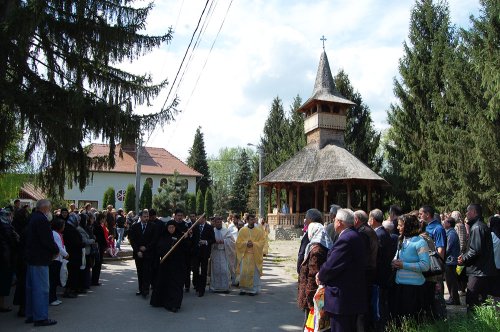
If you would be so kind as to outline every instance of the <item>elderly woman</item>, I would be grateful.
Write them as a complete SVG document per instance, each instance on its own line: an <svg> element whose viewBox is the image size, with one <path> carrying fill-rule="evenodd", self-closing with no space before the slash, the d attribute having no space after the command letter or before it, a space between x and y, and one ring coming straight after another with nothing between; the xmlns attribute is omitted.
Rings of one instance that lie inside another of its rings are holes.
<svg viewBox="0 0 500 332"><path fill-rule="evenodd" d="M425 278L422 273L428 270L430 266L429 249L425 240L419 236L420 228L420 224L416 216L409 214L398 217L398 228L400 235L397 253L395 258L392 263L392 267L396 270L395 285L390 292L390 312L393 318L399 320L405 316L411 316L418 318L421 314L424 308L425 302L424 296L425 292L424 284Z"/></svg>
<svg viewBox="0 0 500 332"><path fill-rule="evenodd" d="M326 260L328 251L333 245L330 237L326 232L322 222L322 213L316 209L309 209L306 214L306 222L308 225L307 233L303 236L307 236L309 241L305 248L303 261L300 264L298 291L297 301L299 308L305 312L304 327L310 309L314 307L313 298L318 287L316 283L315 276L319 271L321 266Z"/></svg>

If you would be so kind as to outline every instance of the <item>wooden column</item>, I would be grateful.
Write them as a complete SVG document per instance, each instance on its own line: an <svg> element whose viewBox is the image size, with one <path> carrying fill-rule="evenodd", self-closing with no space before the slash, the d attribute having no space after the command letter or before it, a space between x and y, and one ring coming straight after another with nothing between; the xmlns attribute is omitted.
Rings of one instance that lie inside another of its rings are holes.
<svg viewBox="0 0 500 332"><path fill-rule="evenodd" d="M326 213L328 212L328 206L327 208L328 202L328 189L327 182L324 182L323 185L323 212Z"/></svg>
<svg viewBox="0 0 500 332"><path fill-rule="evenodd" d="M300 185L297 185L297 194L296 207L295 211L296 213L300 213Z"/></svg>
<svg viewBox="0 0 500 332"><path fill-rule="evenodd" d="M372 182L370 181L368 182L367 195L367 213L369 213L370 212L372 208L371 207L372 186Z"/></svg>
<svg viewBox="0 0 500 332"><path fill-rule="evenodd" d="M289 200L288 203L290 211L290 214L293 214L295 209L294 208L293 204L294 194L293 187L291 187L288 192L288 196Z"/></svg>
<svg viewBox="0 0 500 332"><path fill-rule="evenodd" d="M268 203L268 212L269 214L273 213L272 206L272 196L273 186L271 186L273 185L269 186L269 194L268 198L269 196Z"/></svg>
<svg viewBox="0 0 500 332"><path fill-rule="evenodd" d="M316 183L314 185L314 208L318 209L318 197L319 185L320 184Z"/></svg>
<svg viewBox="0 0 500 332"><path fill-rule="evenodd" d="M351 183L349 182L347 182L347 208L352 209L351 202Z"/></svg>
<svg viewBox="0 0 500 332"><path fill-rule="evenodd" d="M276 200L278 212L279 214L281 211L281 187L279 184L277 187L276 196Z"/></svg>

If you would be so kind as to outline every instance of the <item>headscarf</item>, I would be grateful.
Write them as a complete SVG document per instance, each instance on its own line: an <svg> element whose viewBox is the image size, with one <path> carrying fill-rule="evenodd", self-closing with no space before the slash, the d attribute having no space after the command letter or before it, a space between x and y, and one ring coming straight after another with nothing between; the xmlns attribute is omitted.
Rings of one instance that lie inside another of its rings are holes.
<svg viewBox="0 0 500 332"><path fill-rule="evenodd" d="M68 217L68 223L69 223L76 228L77 226L78 228L79 219L77 214L75 213L70 213L70 215Z"/></svg>
<svg viewBox="0 0 500 332"><path fill-rule="evenodd" d="M306 260L311 249L313 244L318 243L320 244L329 250L333 246L333 242L326 232L324 226L319 223L313 222L308 225L307 235L309 239L309 242L306 247L304 257L304 261Z"/></svg>

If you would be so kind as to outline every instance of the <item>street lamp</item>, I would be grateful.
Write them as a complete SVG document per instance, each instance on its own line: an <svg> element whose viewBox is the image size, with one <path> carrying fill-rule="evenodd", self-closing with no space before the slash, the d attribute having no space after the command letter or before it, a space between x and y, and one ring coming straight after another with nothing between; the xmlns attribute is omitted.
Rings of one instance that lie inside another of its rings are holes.
<svg viewBox="0 0 500 332"><path fill-rule="evenodd" d="M259 182L263 179L264 175L263 158L264 153L263 148L260 144L256 145L251 143L247 143L247 146L252 146L256 148L259 154ZM259 216L260 218L264 218L264 188L260 183L259 186L259 190L258 194L259 198Z"/></svg>

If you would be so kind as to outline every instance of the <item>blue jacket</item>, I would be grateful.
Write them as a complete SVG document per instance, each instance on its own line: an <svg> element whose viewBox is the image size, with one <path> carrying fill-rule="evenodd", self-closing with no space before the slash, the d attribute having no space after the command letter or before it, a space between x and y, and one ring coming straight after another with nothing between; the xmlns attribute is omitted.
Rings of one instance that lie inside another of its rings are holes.
<svg viewBox="0 0 500 332"><path fill-rule="evenodd" d="M340 236L328 253L327 261L323 264L319 272L319 279L325 286L325 297L324 308L326 312L338 315L348 315L365 313L367 310L367 298L365 272L367 263L368 252L365 246L365 242L357 231L351 228L345 230Z"/></svg>
<svg viewBox="0 0 500 332"><path fill-rule="evenodd" d="M456 265L458 264L457 259L460 254L460 244L459 240L458 235L454 228L450 228L446 230L447 243L446 252L446 257L445 261L447 265Z"/></svg>

